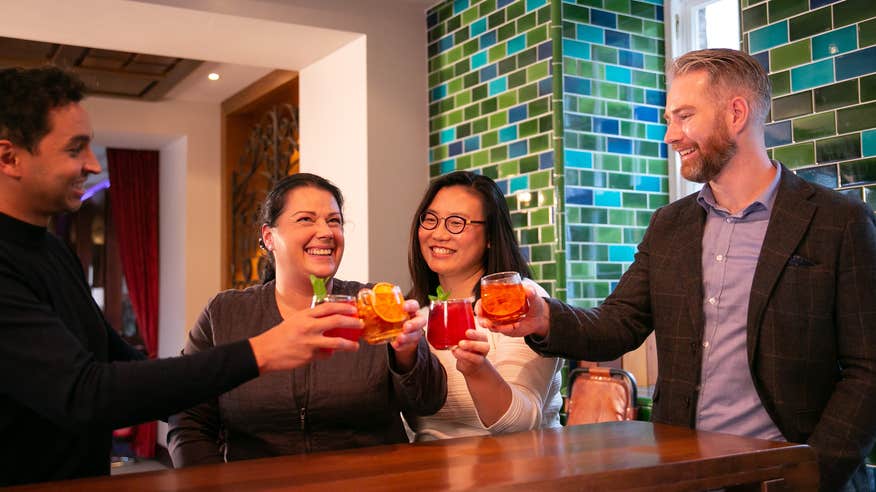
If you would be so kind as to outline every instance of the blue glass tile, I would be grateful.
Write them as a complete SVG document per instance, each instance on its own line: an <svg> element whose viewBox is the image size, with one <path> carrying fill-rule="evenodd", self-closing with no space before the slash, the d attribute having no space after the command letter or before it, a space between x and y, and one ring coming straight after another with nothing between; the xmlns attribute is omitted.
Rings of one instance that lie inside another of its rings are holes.
<svg viewBox="0 0 876 492"><path fill-rule="evenodd" d="M487 18L481 18L471 24L470 28L470 38L474 38L480 35L486 31L487 25Z"/></svg>
<svg viewBox="0 0 876 492"><path fill-rule="evenodd" d="M664 2L664 0L643 0L647 3L654 4L654 5L663 6Z"/></svg>
<svg viewBox="0 0 876 492"><path fill-rule="evenodd" d="M590 60L590 44L567 39L563 39L563 56L571 57L586 60Z"/></svg>
<svg viewBox="0 0 876 492"><path fill-rule="evenodd" d="M634 106L634 117L636 120L645 121L655 122L656 123L660 121L659 116L659 112L657 108L645 106Z"/></svg>
<svg viewBox="0 0 876 492"><path fill-rule="evenodd" d="M477 150L479 150L480 146L480 136L475 136L465 139L464 144L464 152L471 152Z"/></svg>
<svg viewBox="0 0 876 492"><path fill-rule="evenodd" d="M765 125L765 145L768 147L773 147L788 144L792 142L792 135L791 120L787 120L782 122Z"/></svg>
<svg viewBox="0 0 876 492"><path fill-rule="evenodd" d="M631 84L631 72L629 69L612 65L605 65L605 77L608 81L627 84Z"/></svg>
<svg viewBox="0 0 876 492"><path fill-rule="evenodd" d="M508 154L510 158L516 158L527 154L527 143L524 139L513 143L509 145Z"/></svg>
<svg viewBox="0 0 876 492"><path fill-rule="evenodd" d="M616 47L630 49L630 36L629 34L612 30L608 29L610 30L605 30L604 37L605 35L605 44Z"/></svg>
<svg viewBox="0 0 876 492"><path fill-rule="evenodd" d="M463 145L461 141L456 141L458 142L450 143L448 152L449 156L454 156L459 154L462 153L463 147Z"/></svg>
<svg viewBox="0 0 876 492"><path fill-rule="evenodd" d="M482 51L475 54L471 57L470 65L472 70L476 69L486 64L488 59L487 51Z"/></svg>
<svg viewBox="0 0 876 492"><path fill-rule="evenodd" d="M583 95L591 95L591 82L590 80L567 76L563 78L565 92Z"/></svg>
<svg viewBox="0 0 876 492"><path fill-rule="evenodd" d="M636 190L640 191L657 192L661 192L660 185L660 178L655 176L647 176L637 175L634 179L634 186Z"/></svg>
<svg viewBox="0 0 876 492"><path fill-rule="evenodd" d="M666 130L666 125L647 125L646 130L646 138L650 140L656 140L662 142L665 136Z"/></svg>
<svg viewBox="0 0 876 492"><path fill-rule="evenodd" d="M427 16L427 28L431 29L433 27L438 23L438 12L436 11L431 11Z"/></svg>
<svg viewBox="0 0 876 492"><path fill-rule="evenodd" d="M454 0L453 5L453 14L455 15L461 12L469 7L469 0Z"/></svg>
<svg viewBox="0 0 876 492"><path fill-rule="evenodd" d="M621 207L621 193L617 191L605 190L596 190L594 193L594 204L598 206L615 207Z"/></svg>
<svg viewBox="0 0 876 492"><path fill-rule="evenodd" d="M514 193L521 190L527 190L529 187L529 176L525 175L521 176L518 176L510 179L509 188L509 193Z"/></svg>
<svg viewBox="0 0 876 492"><path fill-rule="evenodd" d="M508 123L513 123L525 119L527 116L527 104L522 104L509 110L508 119Z"/></svg>
<svg viewBox="0 0 876 492"><path fill-rule="evenodd" d="M834 81L834 66L833 59L828 59L795 68L791 70L791 81L792 91L797 92L805 89L827 84Z"/></svg>
<svg viewBox="0 0 876 492"><path fill-rule="evenodd" d="M487 32L480 36L479 41L479 48L482 49L489 47L496 43L496 29L491 31Z"/></svg>
<svg viewBox="0 0 876 492"><path fill-rule="evenodd" d="M664 10L661 8L657 8L656 11L656 20L661 21L665 20L664 19ZM660 4L662 8L662 0Z"/></svg>
<svg viewBox="0 0 876 492"><path fill-rule="evenodd" d="M619 56L619 63L622 65L637 68L644 68L644 57L642 53L635 52L623 50L620 50L618 54Z"/></svg>
<svg viewBox="0 0 876 492"><path fill-rule="evenodd" d="M508 5L514 1L515 0L497 0L497 9L500 9Z"/></svg>
<svg viewBox="0 0 876 492"><path fill-rule="evenodd" d="M507 195L509 193L508 191L509 183L507 179L503 179L501 180L495 180L495 182L497 186L503 194L503 195Z"/></svg>
<svg viewBox="0 0 876 492"><path fill-rule="evenodd" d="M858 51L836 57L836 76L837 80L842 80L874 72L874 67L876 67L876 46L872 46Z"/></svg>
<svg viewBox="0 0 876 492"><path fill-rule="evenodd" d="M567 203L577 205L593 205L593 190L581 188L567 187L566 190L566 199Z"/></svg>
<svg viewBox="0 0 876 492"><path fill-rule="evenodd" d="M609 245L609 261L628 262L632 262L636 251L636 247L627 245Z"/></svg>
<svg viewBox="0 0 876 492"><path fill-rule="evenodd" d="M438 49L439 53L445 51L453 46L453 35L448 35L438 41Z"/></svg>
<svg viewBox="0 0 876 492"><path fill-rule="evenodd" d="M507 41L507 54L510 55L514 54L522 50L526 47L526 34L521 34Z"/></svg>
<svg viewBox="0 0 876 492"><path fill-rule="evenodd" d="M528 12L538 8L546 4L548 0L526 0L526 11Z"/></svg>
<svg viewBox="0 0 876 492"><path fill-rule="evenodd" d="M770 68L769 70L770 62L770 51L764 51L753 55L753 57L764 69L769 74Z"/></svg>
<svg viewBox="0 0 876 492"><path fill-rule="evenodd" d="M497 75L497 64L492 64L480 70L480 81L485 82L496 77Z"/></svg>
<svg viewBox="0 0 876 492"><path fill-rule="evenodd" d="M609 137L607 143L609 152L627 154L632 154L632 141L628 139L620 138L615 138Z"/></svg>
<svg viewBox="0 0 876 492"><path fill-rule="evenodd" d="M451 172L455 170L455 160L448 160L441 162L439 168L441 173L443 174Z"/></svg>
<svg viewBox="0 0 876 492"><path fill-rule="evenodd" d="M576 37L578 40L587 41L592 43L603 44L605 43L604 33L603 29L590 25L578 24L576 27Z"/></svg>
<svg viewBox="0 0 876 492"><path fill-rule="evenodd" d="M596 133L619 135L619 124L618 120L602 118L598 117L592 117L592 131Z"/></svg>
<svg viewBox="0 0 876 492"><path fill-rule="evenodd" d="M788 42L788 24L786 19L778 23L770 25L751 31L749 35L749 45L751 53L756 53Z"/></svg>
<svg viewBox="0 0 876 492"><path fill-rule="evenodd" d="M553 155L553 151L549 151L539 155L539 169L543 169L547 167L553 167L554 162Z"/></svg>
<svg viewBox="0 0 876 492"><path fill-rule="evenodd" d="M439 134L439 143L444 144L451 141L455 138L455 127L451 127L443 130Z"/></svg>
<svg viewBox="0 0 876 492"><path fill-rule="evenodd" d="M617 27L617 18L616 14L596 9L591 9L591 13L590 18L591 24L597 25L614 29Z"/></svg>
<svg viewBox="0 0 876 492"><path fill-rule="evenodd" d="M838 181L837 168L836 164L829 165L797 170L796 174L807 181L819 184L831 188L836 188L838 185Z"/></svg>
<svg viewBox="0 0 876 492"><path fill-rule="evenodd" d="M497 94L501 93L507 90L507 77L503 77L496 79L489 82L488 87L489 96L493 96Z"/></svg>
<svg viewBox="0 0 876 492"><path fill-rule="evenodd" d="M447 96L447 84L442 84L432 89L431 94L431 99L434 100L440 99Z"/></svg>
<svg viewBox="0 0 876 492"><path fill-rule="evenodd" d="M665 106L666 102L666 92L657 90L646 90L646 103L657 106Z"/></svg>
<svg viewBox="0 0 876 492"><path fill-rule="evenodd" d="M538 45L537 50L537 60L542 60L551 56L552 56L552 41L547 41Z"/></svg>
<svg viewBox="0 0 876 492"><path fill-rule="evenodd" d="M813 60L816 60L840 54L857 49L857 31L855 25L851 25L844 28L828 32L824 34L816 36L812 38L812 54Z"/></svg>
<svg viewBox="0 0 876 492"><path fill-rule="evenodd" d="M661 142L659 148L659 157L662 158L667 158L668 154L668 145L664 143Z"/></svg>
<svg viewBox="0 0 876 492"><path fill-rule="evenodd" d="M530 262L530 253L531 247L529 246L520 246L519 249L520 252L522 257L524 258L526 262Z"/></svg>
<svg viewBox="0 0 876 492"><path fill-rule="evenodd" d="M546 78L538 81L538 97L553 93L553 84L552 86L553 80L550 78Z"/></svg>
<svg viewBox="0 0 876 492"><path fill-rule="evenodd" d="M507 127L500 129L498 133L500 143L508 142L517 138L517 125L512 125Z"/></svg>
<svg viewBox="0 0 876 492"><path fill-rule="evenodd" d="M564 149L564 159L566 167L577 168L585 168L589 169L592 168L592 153L589 152L571 149Z"/></svg>
<svg viewBox="0 0 876 492"><path fill-rule="evenodd" d="M836 3L843 0L811 0L809 1L810 5L810 9L814 10L818 8L829 4Z"/></svg>
<svg viewBox="0 0 876 492"><path fill-rule="evenodd" d="M867 157L872 156L876 156L876 130L868 130L863 132L862 133L862 156Z"/></svg>

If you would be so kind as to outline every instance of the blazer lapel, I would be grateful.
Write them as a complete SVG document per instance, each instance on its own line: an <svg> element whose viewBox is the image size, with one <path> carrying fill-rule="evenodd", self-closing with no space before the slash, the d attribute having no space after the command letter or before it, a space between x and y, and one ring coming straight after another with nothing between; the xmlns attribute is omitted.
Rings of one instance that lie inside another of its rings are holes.
<svg viewBox="0 0 876 492"><path fill-rule="evenodd" d="M761 324L768 300L787 262L806 232L816 208L808 199L814 191L808 183L782 166L781 170L782 174L773 208L752 283L747 320L747 343L749 366L753 368Z"/></svg>

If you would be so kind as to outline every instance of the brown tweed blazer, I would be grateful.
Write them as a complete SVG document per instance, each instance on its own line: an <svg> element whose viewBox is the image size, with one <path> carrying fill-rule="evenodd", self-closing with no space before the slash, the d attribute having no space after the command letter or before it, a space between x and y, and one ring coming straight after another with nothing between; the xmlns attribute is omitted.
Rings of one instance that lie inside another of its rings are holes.
<svg viewBox="0 0 876 492"><path fill-rule="evenodd" d="M865 204L823 187L807 183L783 167L781 181L754 278L749 302L747 351L751 376L764 407L788 441L812 444L818 453L823 490L837 490L852 474L872 447L876 433L876 224L873 213ZM539 341L527 336L530 346L541 354L596 361L611 360L639 346L653 330L656 335L659 374L654 396L653 421L694 427L700 377L703 324L701 250L705 213L693 194L655 212L633 262L613 292L600 307L588 311L549 299L551 321L549 337Z"/></svg>

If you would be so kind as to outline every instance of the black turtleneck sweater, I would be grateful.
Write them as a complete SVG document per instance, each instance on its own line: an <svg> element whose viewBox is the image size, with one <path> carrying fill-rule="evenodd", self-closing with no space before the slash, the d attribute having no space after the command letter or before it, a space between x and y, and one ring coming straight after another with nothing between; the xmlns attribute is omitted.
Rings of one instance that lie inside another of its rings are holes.
<svg viewBox="0 0 876 492"><path fill-rule="evenodd" d="M79 261L63 243L44 228L26 223L0 213L0 486L108 474L112 429L164 417L213 397L259 375L252 350L247 340L226 345L191 356L159 360L137 360L143 357L123 341L108 324L92 298Z"/></svg>

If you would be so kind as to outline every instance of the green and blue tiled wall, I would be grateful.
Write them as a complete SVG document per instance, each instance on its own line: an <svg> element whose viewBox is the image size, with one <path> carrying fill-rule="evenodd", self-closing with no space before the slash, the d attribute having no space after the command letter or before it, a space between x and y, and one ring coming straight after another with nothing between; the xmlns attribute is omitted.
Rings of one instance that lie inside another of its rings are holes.
<svg viewBox="0 0 876 492"><path fill-rule="evenodd" d="M556 296L582 306L594 305L607 295L630 261L654 208L667 203L667 162L660 116L665 99L662 0L480 0L450 0L437 5L427 12L430 103L430 177L461 169L475 170L493 178L505 192L524 255L529 259L535 279Z"/></svg>
<svg viewBox="0 0 876 492"><path fill-rule="evenodd" d="M876 0L741 0L744 49L757 58L769 71L773 90L772 112L767 127L766 143L772 156L794 169L802 177L865 200L876 210Z"/></svg>

